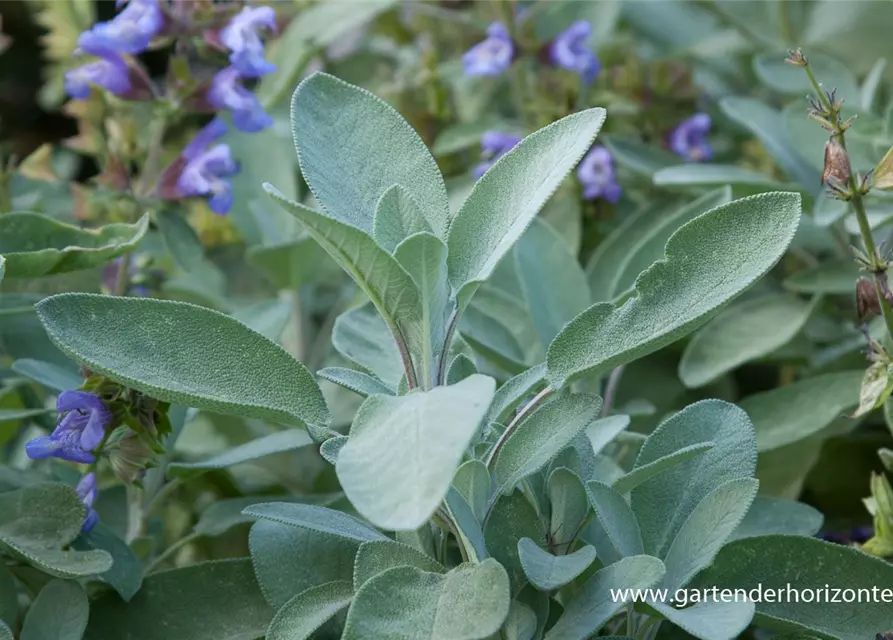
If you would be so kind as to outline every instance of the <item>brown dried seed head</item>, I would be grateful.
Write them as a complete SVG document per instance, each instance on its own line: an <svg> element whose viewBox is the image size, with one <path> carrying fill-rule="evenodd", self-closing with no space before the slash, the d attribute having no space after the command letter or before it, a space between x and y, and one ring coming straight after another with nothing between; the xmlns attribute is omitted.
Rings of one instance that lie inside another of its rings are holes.
<svg viewBox="0 0 893 640"><path fill-rule="evenodd" d="M830 179L834 178L842 184L848 184L851 174L851 167L847 152L837 141L832 139L826 143L825 148L824 165L824 169L822 177L822 184L826 184Z"/></svg>
<svg viewBox="0 0 893 640"><path fill-rule="evenodd" d="M879 315L881 311L877 295L873 282L867 278L860 278L857 282L856 291L857 313L861 322L870 316Z"/></svg>

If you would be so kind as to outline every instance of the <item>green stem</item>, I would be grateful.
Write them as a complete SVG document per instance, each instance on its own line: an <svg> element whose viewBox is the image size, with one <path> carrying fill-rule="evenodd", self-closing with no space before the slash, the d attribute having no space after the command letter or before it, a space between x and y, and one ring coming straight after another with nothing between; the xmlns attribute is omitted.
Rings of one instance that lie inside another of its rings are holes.
<svg viewBox="0 0 893 640"><path fill-rule="evenodd" d="M168 548L153 560L146 568L144 572L147 575L169 558L181 548L201 537L200 533L194 531L189 534L172 543Z"/></svg>
<svg viewBox="0 0 893 640"><path fill-rule="evenodd" d="M491 450L486 463L488 468L492 471L492 466L499 451L520 423L540 405L555 390L550 386L547 387L541 391L522 408L501 434Z"/></svg>
<svg viewBox="0 0 893 640"><path fill-rule="evenodd" d="M452 342L459 320L460 315L457 308L452 313L449 319L446 333L441 353L439 359L435 385L443 385L447 374L447 369L450 349Z"/></svg>
<svg viewBox="0 0 893 640"><path fill-rule="evenodd" d="M146 503L142 517L144 520L155 513L167 497L168 497L182 485L182 481L177 477L162 486L152 498Z"/></svg>
<svg viewBox="0 0 893 640"><path fill-rule="evenodd" d="M614 368L609 376L604 395L604 401L602 411L602 416L605 417L609 415L613 407L619 387L620 382L624 369L624 364Z"/></svg>

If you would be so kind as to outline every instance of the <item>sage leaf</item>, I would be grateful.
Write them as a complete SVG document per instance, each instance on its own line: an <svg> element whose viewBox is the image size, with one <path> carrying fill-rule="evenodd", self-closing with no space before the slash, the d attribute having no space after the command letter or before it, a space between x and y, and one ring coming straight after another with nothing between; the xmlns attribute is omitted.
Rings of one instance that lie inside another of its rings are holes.
<svg viewBox="0 0 893 640"><path fill-rule="evenodd" d="M298 290L303 286L312 282L320 275L335 271L337 267L328 258L324 251L309 234L304 233L293 240L281 241L276 244L251 246L246 252L246 261L264 274L278 290Z"/></svg>
<svg viewBox="0 0 893 640"><path fill-rule="evenodd" d="M354 517L339 511L315 505L280 502L268 502L249 506L242 512L248 515L278 523L303 528L360 542L379 540L388 540L385 536Z"/></svg>
<svg viewBox="0 0 893 640"><path fill-rule="evenodd" d="M615 437L626 429L630 423L630 416L623 414L618 414L605 417L594 421L586 427L585 433L590 442L594 453L599 454Z"/></svg>
<svg viewBox="0 0 893 640"><path fill-rule="evenodd" d="M478 372L475 362L469 357L462 352L453 358L448 367L445 383L447 385L455 384L468 377Z"/></svg>
<svg viewBox="0 0 893 640"><path fill-rule="evenodd" d="M111 568L95 577L111 586L120 596L125 601L129 601L140 589L143 578L143 567L140 559L129 545L114 533L110 528L101 521L90 531L78 537L72 544L72 548L80 551L97 550L103 551L111 555L112 563Z"/></svg>
<svg viewBox="0 0 893 640"><path fill-rule="evenodd" d="M22 640L81 640L87 625L90 609L86 594L83 588L75 581L57 579L46 584L40 591L28 610L24 620L21 635Z"/></svg>
<svg viewBox="0 0 893 640"><path fill-rule="evenodd" d="M687 346L679 363L679 377L688 388L696 388L704 386L740 365L767 355L787 344L800 332L820 299L816 298L810 305L795 297L781 294L757 297L727 308L696 333Z"/></svg>
<svg viewBox="0 0 893 640"><path fill-rule="evenodd" d="M551 539L558 545L570 543L585 522L590 509L588 494L579 476L571 470L565 467L557 467L549 476L547 483L547 492L551 509L550 518L550 531Z"/></svg>
<svg viewBox="0 0 893 640"><path fill-rule="evenodd" d="M11 630L9 628L1 619L0 621L0 640L15 640Z"/></svg>
<svg viewBox="0 0 893 640"><path fill-rule="evenodd" d="M150 218L145 215L135 224L110 224L94 230L80 228L37 213L21 212L5 213L0 220L0 253L4 258L5 278L36 277L81 270L101 265L133 250L147 232Z"/></svg>
<svg viewBox="0 0 893 640"><path fill-rule="evenodd" d="M633 511L622 495L607 485L596 481L589 481L586 486L590 501L594 508L596 516L614 549L619 557L628 557L642 555L644 548L641 531Z"/></svg>
<svg viewBox="0 0 893 640"><path fill-rule="evenodd" d="M336 470L346 495L361 514L377 526L390 530L414 530L428 520L445 497L464 452L477 432L482 418L490 404L495 390L494 380L478 373L454 385L397 397L373 395L365 400L354 419L349 439L339 453Z"/></svg>
<svg viewBox="0 0 893 640"><path fill-rule="evenodd" d="M691 459L713 448L714 442L703 442L684 447L672 453L646 464L636 467L626 474L612 483L613 489L622 494L628 493L647 480L676 465Z"/></svg>
<svg viewBox="0 0 893 640"><path fill-rule="evenodd" d="M889 628L891 619L889 609L874 602L862 591L862 602L844 602L842 597L833 598L835 589L838 597L847 589L871 591L893 583L893 566L858 550L810 538L781 535L768 535L739 540L726 545L709 568L698 579L694 586L752 590L760 586L763 593L770 589L783 592L790 586L801 591L811 589L814 597L811 602L792 598L762 598L756 605L755 625L769 629L788 631L796 629L842 640L863 640Z"/></svg>
<svg viewBox="0 0 893 640"><path fill-rule="evenodd" d="M666 568L666 573L661 583L662 587L673 590L684 586L701 570L710 565L728 538L742 521L757 493L758 481L752 478L740 478L721 485L702 499L679 529L663 560Z"/></svg>
<svg viewBox="0 0 893 640"><path fill-rule="evenodd" d="M255 504L269 502L271 496L257 495L225 499L215 502L202 511L198 521L192 529L196 534L206 536L218 536L241 524L252 523L256 521L255 517L242 513L246 508ZM288 496L276 496L279 502L296 502L329 506L343 498L342 492L330 493Z"/></svg>
<svg viewBox="0 0 893 640"><path fill-rule="evenodd" d="M659 559L648 556L639 555L623 559L596 572L586 582L571 598L557 622L545 635L545 640L585 640L594 634L611 618L628 604L622 600L612 597L612 592L621 589L646 589L651 587L663 578L664 566Z"/></svg>
<svg viewBox="0 0 893 640"><path fill-rule="evenodd" d="M815 267L803 270L787 278L783 283L785 288L795 293L812 294L834 294L838 295L851 294L855 291L856 282L860 275L859 267L851 257L843 259L824 262Z"/></svg>
<svg viewBox="0 0 893 640"><path fill-rule="evenodd" d="M701 640L736 640L745 631L752 621L755 610L755 604L749 601L723 602L708 600L683 609L664 603L650 602L649 606L656 610L660 615L692 636Z"/></svg>
<svg viewBox="0 0 893 640"><path fill-rule="evenodd" d="M596 551L594 547L587 545L567 555L556 556L542 549L529 538L522 538L518 543L518 552L521 564L527 577L533 585L542 590L547 591L558 589L568 584L584 572L596 558Z"/></svg>
<svg viewBox="0 0 893 640"><path fill-rule="evenodd" d="M372 541L361 544L354 562L353 589L358 590L370 579L389 569L399 566L411 566L427 572L440 573L446 573L445 568L432 558L417 550L405 544L389 541Z"/></svg>
<svg viewBox="0 0 893 640"><path fill-rule="evenodd" d="M204 257L204 249L200 239L185 217L178 211L168 208L164 208L156 212L155 221L165 246L175 261L186 273L197 267Z"/></svg>
<svg viewBox="0 0 893 640"><path fill-rule="evenodd" d="M556 388L586 374L595 375L653 352L701 326L726 304L769 270L783 254L797 227L800 208L799 195L787 193L769 193L742 199L709 211L679 228L667 242L666 259L651 266L637 278L633 296L617 308L610 303L598 303L574 319L552 342L547 354L548 377Z"/></svg>
<svg viewBox="0 0 893 640"><path fill-rule="evenodd" d="M502 423L510 411L514 407L541 382L545 374L545 365L541 364L530 368L506 381L496 392L482 423L488 425L495 422Z"/></svg>
<svg viewBox="0 0 893 640"><path fill-rule="evenodd" d="M304 640L311 637L318 628L350 604L353 596L352 583L345 581L334 581L311 588L296 595L277 611L272 620L265 636L266 640Z"/></svg>
<svg viewBox="0 0 893 640"><path fill-rule="evenodd" d="M799 96L814 90L808 78L801 68L785 62L784 56L773 53L756 55L753 60L753 69L759 79L774 91L785 94ZM820 53L810 53L808 58L809 66L826 87L836 88L840 96L853 96L854 102L860 93L854 74L847 65L840 61Z"/></svg>
<svg viewBox="0 0 893 640"><path fill-rule="evenodd" d="M375 210L372 235L376 243L388 252L393 253L399 244L414 234L421 233L431 234L432 230L425 218L420 206L406 189L400 185L394 185L381 196Z"/></svg>
<svg viewBox="0 0 893 640"><path fill-rule="evenodd" d="M753 427L746 413L738 407L719 400L706 400L688 406L659 425L642 446L633 469L639 468L694 443L714 442L713 448L670 468L646 481L631 492L631 507L641 528L645 552L663 558L682 526L701 501L719 485L741 478L752 478L756 468L756 446Z"/></svg>
<svg viewBox="0 0 893 640"><path fill-rule="evenodd" d="M445 503L448 513L459 529L456 534L469 556L469 561L480 561L489 557L480 520L476 516L472 508L464 497L455 487L451 486L445 499Z"/></svg>
<svg viewBox="0 0 893 640"><path fill-rule="evenodd" d="M445 240L450 216L445 184L436 163L422 140L407 122L389 105L369 92L324 73L314 73L300 83L292 98L292 127L301 170L315 196L332 218L369 234L373 232L373 217L380 197L394 184L403 186L415 200L433 232Z"/></svg>
<svg viewBox="0 0 893 640"><path fill-rule="evenodd" d="M539 546L546 546L546 529L536 509L520 490L506 495L499 496L491 508L483 527L487 550L490 556L497 560L509 573L513 593L517 593L527 582L518 552L518 542L523 538L530 538Z"/></svg>
<svg viewBox="0 0 893 640"><path fill-rule="evenodd" d="M347 442L349 438L346 436L334 436L323 441L320 445L319 453L329 463L334 466L337 464L338 455L340 454L340 451Z"/></svg>
<svg viewBox="0 0 893 640"><path fill-rule="evenodd" d="M617 164L639 175L650 177L657 171L666 167L681 163L681 158L665 150L653 145L645 143L637 138L629 136L605 135L604 142Z"/></svg>
<svg viewBox="0 0 893 640"><path fill-rule="evenodd" d="M653 178L654 184L661 187L670 188L674 187L688 189L712 187L719 187L725 185L753 188L760 191L773 190L788 186L784 185L764 174L734 165L712 163L706 164L691 163L673 166L662 169L654 173Z"/></svg>
<svg viewBox="0 0 893 640"><path fill-rule="evenodd" d="M539 470L564 448L591 422L599 415L602 403L600 397L588 394L568 394L556 398L537 408L515 428L495 455L492 466L497 492L506 492L526 477Z"/></svg>
<svg viewBox="0 0 893 640"><path fill-rule="evenodd" d="M396 567L378 575L367 582L357 591L348 613L342 640L366 640L370 638L412 638L416 640L450 638L454 640L474 640L487 637L497 632L508 614L511 599L508 576L502 566L491 558L479 564L462 564L445 575L425 572L414 567Z"/></svg>
<svg viewBox="0 0 893 640"><path fill-rule="evenodd" d="M259 302L240 309L232 313L232 316L253 330L274 342L278 342L293 312L293 306L288 300L280 299L273 299Z"/></svg>
<svg viewBox="0 0 893 640"><path fill-rule="evenodd" d="M393 395L393 390L376 377L359 371L342 367L327 367L317 372L317 376L321 378L348 389L364 397L377 394Z"/></svg>
<svg viewBox="0 0 893 640"><path fill-rule="evenodd" d="M471 507L476 518L480 523L484 519L491 495L491 480L489 471L484 463L479 460L468 460L461 465L456 472L452 484L462 495Z"/></svg>
<svg viewBox="0 0 893 640"><path fill-rule="evenodd" d="M94 372L160 400L219 413L227 413L294 424L326 425L329 420L328 411L318 386L308 370L280 347L229 316L205 308L178 302L69 293L46 298L37 305L38 315L49 336L62 351Z"/></svg>
<svg viewBox="0 0 893 640"><path fill-rule="evenodd" d="M508 615L501 631L503 633L505 640L533 640L537 631L537 617L534 611L526 605L514 600L511 605Z"/></svg>
<svg viewBox="0 0 893 640"><path fill-rule="evenodd" d="M400 354L393 337L390 333L387 326L371 303L350 309L337 317L333 329L332 342L336 350L351 362L373 374L392 390L396 390L404 373Z"/></svg>
<svg viewBox="0 0 893 640"><path fill-rule="evenodd" d="M241 558L199 563L186 567L158 573L147 577L142 588L129 603L122 602L115 593L101 596L91 604L90 618L84 640L107 640L111 638L139 638L143 640L168 640L172 638L188 638L192 640L245 640L263 636L274 612L264 601L255 578L250 560Z"/></svg>
<svg viewBox="0 0 893 640"><path fill-rule="evenodd" d="M467 304L480 282L488 278L497 264L521 236L536 215L567 175L589 149L604 121L605 110L596 108L572 114L528 136L501 158L475 185L450 226L447 240L450 283L462 309Z"/></svg>
<svg viewBox="0 0 893 640"><path fill-rule="evenodd" d="M821 512L806 504L792 500L762 495L758 494L744 518L729 538L730 541L746 538L774 534L796 535L810 537L814 536L821 530L824 518Z"/></svg>
<svg viewBox="0 0 893 640"><path fill-rule="evenodd" d="M214 469L222 469L259 459L263 457L288 451L293 451L313 444L313 440L304 429L289 429L276 432L235 447L205 460L196 462L174 462L168 465L168 474L172 477L192 478Z"/></svg>
<svg viewBox="0 0 893 640"><path fill-rule="evenodd" d="M19 612L18 591L15 580L5 562L0 565L0 624L5 623L14 627L18 625Z"/></svg>
<svg viewBox="0 0 893 640"><path fill-rule="evenodd" d="M12 370L28 378L37 382L49 390L54 391L61 391L78 388L83 382L83 378L75 370L71 370L53 363L24 358L15 361L12 366Z"/></svg>

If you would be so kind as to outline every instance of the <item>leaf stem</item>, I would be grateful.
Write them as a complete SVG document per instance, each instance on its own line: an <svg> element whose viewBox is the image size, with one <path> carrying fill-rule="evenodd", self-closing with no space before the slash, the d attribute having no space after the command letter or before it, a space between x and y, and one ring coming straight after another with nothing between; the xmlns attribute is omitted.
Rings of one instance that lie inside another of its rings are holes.
<svg viewBox="0 0 893 640"><path fill-rule="evenodd" d="M492 470L492 466L499 451L513 432L521 422L549 397L554 390L551 386L547 386L529 401L516 415L499 437L491 450L486 463L488 469Z"/></svg>
<svg viewBox="0 0 893 640"><path fill-rule="evenodd" d="M148 575L157 567L169 558L180 549L186 545L196 540L201 537L200 533L193 531L173 543L151 562L145 568L144 574Z"/></svg>
<svg viewBox="0 0 893 640"><path fill-rule="evenodd" d="M447 372L447 368L449 353L454 335L457 328L460 315L458 309L454 309L450 316L448 323L443 345L439 358L438 367L435 384L439 386L444 384Z"/></svg>
<svg viewBox="0 0 893 640"><path fill-rule="evenodd" d="M604 400L602 410L602 416L604 417L609 415L613 407L619 387L620 382L624 371L624 365L619 365L613 369L608 379L604 395Z"/></svg>

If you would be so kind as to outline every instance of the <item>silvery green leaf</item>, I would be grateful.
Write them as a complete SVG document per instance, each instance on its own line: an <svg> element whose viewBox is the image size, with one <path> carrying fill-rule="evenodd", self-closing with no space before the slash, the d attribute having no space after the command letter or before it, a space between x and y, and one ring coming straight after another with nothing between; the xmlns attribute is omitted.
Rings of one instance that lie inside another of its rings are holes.
<svg viewBox="0 0 893 640"><path fill-rule="evenodd" d="M650 606L669 621L700 640L735 640L748 628L754 616L755 606L753 602L740 601L736 602L725 602L708 600L684 609L662 603L649 603Z"/></svg>
<svg viewBox="0 0 893 640"><path fill-rule="evenodd" d="M447 248L440 239L429 233L417 233L399 242L394 251L394 257L416 284L421 308L420 329L423 335L412 354L417 360L418 375L423 379L418 382L424 389L435 383L437 364L441 357L448 357L441 353L445 338L449 295L449 285L447 279Z"/></svg>
<svg viewBox="0 0 893 640"><path fill-rule="evenodd" d="M718 400L704 400L688 406L665 421L649 436L639 453L634 469L641 467L694 443L714 442L713 448L693 458L671 467L641 484L631 493L631 505L641 529L645 552L662 558L682 526L701 501L719 485L740 478L752 478L756 468L756 445L753 427L746 413L734 405Z"/></svg>
<svg viewBox="0 0 893 640"><path fill-rule="evenodd" d="M364 397L377 394L393 395L394 391L376 377L359 371L342 367L327 367L318 371L316 375L321 378L348 389Z"/></svg>
<svg viewBox="0 0 893 640"><path fill-rule="evenodd" d="M406 239L418 233L432 234L432 230L418 204L409 192L400 185L394 185L383 193L375 210L372 235L377 244L387 251L393 253L398 245Z"/></svg>
<svg viewBox="0 0 893 640"><path fill-rule="evenodd" d="M445 383L447 385L455 384L468 377L479 372L476 365L471 358L461 352L453 358L448 367Z"/></svg>
<svg viewBox="0 0 893 640"><path fill-rule="evenodd" d="M799 220L800 200L799 195L787 193L769 193L742 199L712 210L691 221L676 231L667 243L665 260L655 263L638 277L632 297L617 308L609 302L596 304L573 320L555 339L549 347L547 359L549 379L557 388L584 375L597 375L653 352L701 326L726 304L768 271L782 255L793 237Z"/></svg>
<svg viewBox="0 0 893 640"><path fill-rule="evenodd" d="M874 103L878 93L886 68L888 62L886 58L879 58L871 68L863 81L860 91L860 96L859 105L862 111L871 112L874 107ZM812 64L811 58L809 63Z"/></svg>
<svg viewBox="0 0 893 640"><path fill-rule="evenodd" d="M238 558L200 563L147 576L141 591L128 603L123 603L115 592L104 593L91 602L89 620L84 640L108 640L112 638L139 638L143 640L169 640L173 638L188 638L192 640L242 640L263 636L274 611L264 602L249 559Z"/></svg>
<svg viewBox="0 0 893 640"><path fill-rule="evenodd" d="M208 459L196 462L174 462L168 465L168 473L173 477L192 478L214 469L222 469L247 462L259 459L266 456L302 448L313 444L313 440L305 430L294 428L272 433L232 448Z"/></svg>
<svg viewBox="0 0 893 640"><path fill-rule="evenodd" d="M156 212L155 219L156 224L165 246L179 267L185 271L190 271L204 258L204 248L199 237L186 218L181 212L168 208L162 208Z"/></svg>
<svg viewBox="0 0 893 640"><path fill-rule="evenodd" d="M28 378L37 382L48 389L54 391L62 391L79 387L83 383L83 379L76 370L63 367L57 364L24 358L15 361L12 365L12 370Z"/></svg>
<svg viewBox="0 0 893 640"><path fill-rule="evenodd" d="M104 522L100 521L89 533L82 533L72 544L72 548L79 551L100 550L108 553L112 559L112 565L108 570L95 577L113 587L124 601L130 601L139 590L141 586L143 577L143 567L140 559L129 545L112 531Z"/></svg>
<svg viewBox="0 0 893 640"><path fill-rule="evenodd" d="M246 261L264 274L278 290L297 290L314 280L320 274L334 271L338 268L327 256L323 250L312 237L305 233L296 239L279 241L275 244L263 245L254 245L246 250Z"/></svg>
<svg viewBox="0 0 893 640"><path fill-rule="evenodd" d="M434 559L408 545L390 541L370 541L360 545L354 563L353 589L359 590L368 580L389 569L399 566L411 566L427 572L438 573L446 573L444 567Z"/></svg>
<svg viewBox="0 0 893 640"><path fill-rule="evenodd" d="M350 604L353 596L352 584L347 581L334 581L310 588L296 595L277 611L272 620L265 636L265 640L305 640L311 637L318 628Z"/></svg>
<svg viewBox="0 0 893 640"><path fill-rule="evenodd" d="M264 300L239 309L232 313L233 317L263 336L274 342L278 342L293 312L292 305L288 300L280 299Z"/></svg>
<svg viewBox="0 0 893 640"><path fill-rule="evenodd" d="M597 108L572 114L528 136L501 158L475 185L450 226L447 243L450 283L461 307L465 306L480 283L488 278L497 264L519 238L545 203L590 147L604 121L605 110Z"/></svg>
<svg viewBox="0 0 893 640"><path fill-rule="evenodd" d="M387 540L385 536L356 518L340 511L315 505L281 502L267 502L250 505L242 512L247 515L277 523L311 530L360 542L379 540Z"/></svg>
<svg viewBox="0 0 893 640"><path fill-rule="evenodd" d="M513 600L508 615L501 631L504 636L505 640L533 640L537 631L537 617L534 611L529 607L516 600Z"/></svg>
<svg viewBox="0 0 893 640"><path fill-rule="evenodd" d="M545 365L541 364L524 371L506 381L496 392L490 407L483 421L485 425L495 422L501 423L505 421L509 411L517 405L542 379L545 373Z"/></svg>
<svg viewBox="0 0 893 640"><path fill-rule="evenodd" d="M146 234L149 226L149 216L145 215L135 224L114 223L93 230L76 227L37 213L21 212L9 212L0 217L0 251L4 259L4 274L6 278L30 278L81 270L102 265L134 249Z"/></svg>
<svg viewBox="0 0 893 640"><path fill-rule="evenodd" d="M18 591L15 579L9 569L5 562L0 564L0 623L7 623L15 627L18 623L19 615Z"/></svg>
<svg viewBox="0 0 893 640"><path fill-rule="evenodd" d="M793 296L782 294L771 294L747 300L729 307L696 333L686 347L679 364L679 376L688 388L695 388L704 386L740 365L770 354L790 342L801 330L821 298L815 298L812 303L807 303Z"/></svg>
<svg viewBox="0 0 893 640"><path fill-rule="evenodd" d="M241 524L252 523L256 521L255 517L242 513L246 508L255 504L269 502L270 495L254 495L218 500L202 511L198 521L192 530L197 534L204 536L218 536ZM341 492L330 493L288 496L277 496L277 500L282 501L302 502L324 506L328 506L344 498Z"/></svg>
<svg viewBox="0 0 893 640"><path fill-rule="evenodd" d="M327 439L320 444L320 455L328 462L334 466L337 462L338 456L341 450L347 442L349 438L346 436L336 436Z"/></svg>
<svg viewBox="0 0 893 640"><path fill-rule="evenodd" d="M522 568L518 552L518 542L523 538L531 538L537 545L546 546L546 529L539 515L534 507L521 491L515 491L507 495L500 495L491 508L484 526L484 535L486 542L486 548L490 556L496 559L508 571L512 585L512 592L516 593L527 581Z"/></svg>
<svg viewBox="0 0 893 640"><path fill-rule="evenodd" d="M403 566L390 569L367 581L356 593L348 613L342 640L367 640L371 638L405 638L415 640L439 640L446 637L455 640L474 640L487 637L497 632L508 614L511 599L508 577L504 568L493 559L488 559L479 564L463 564L446 574L428 573L414 567Z"/></svg>
<svg viewBox="0 0 893 640"><path fill-rule="evenodd" d="M585 640L593 636L606 622L628 604L612 597L612 590L625 589L647 589L656 584L664 576L664 565L659 559L648 556L639 555L623 559L596 572L571 598L557 622L545 636L545 640Z"/></svg>
<svg viewBox="0 0 893 640"><path fill-rule="evenodd" d="M863 640L889 628L891 620L888 607L880 606L863 592L862 602L844 602L841 596L845 589L867 589L870 597L871 589L893 584L893 566L859 550L806 537L783 535L769 535L735 541L725 546L709 569L701 574L692 586L696 588L744 589L749 593L759 586L764 594L770 588L783 597L763 598L756 604L755 624L760 627L787 631L798 630L841 640ZM800 590L811 589L814 597L811 602L786 597L788 586ZM835 595L833 589L840 589L835 602L827 602Z"/></svg>
<svg viewBox="0 0 893 640"><path fill-rule="evenodd" d="M286 198L271 185L265 184L266 191L283 209L300 220L311 235L367 295L384 320L395 339L402 341L414 352L422 350L425 333L419 323L422 311L418 290L412 278L394 257L376 244L367 233L346 223Z"/></svg>
<svg viewBox="0 0 893 640"><path fill-rule="evenodd" d="M676 465L691 459L713 448L714 442L706 442L695 444L685 447L642 466L638 466L622 477L614 481L611 486L618 492L622 494L628 493L644 482L670 468Z"/></svg>
<svg viewBox="0 0 893 640"><path fill-rule="evenodd" d="M407 122L389 105L367 91L324 73L316 73L301 81L292 98L292 126L301 170L313 193L331 217L371 235L373 228L373 217L380 198L392 185L399 184L414 198L433 232L441 239L445 239L450 217L445 184L436 163L422 140Z"/></svg>
<svg viewBox="0 0 893 640"><path fill-rule="evenodd" d="M851 257L834 260L821 263L817 266L800 271L784 280L783 284L785 288L795 293L812 294L851 294L855 292L856 282L860 274L858 266Z"/></svg>
<svg viewBox="0 0 893 640"><path fill-rule="evenodd" d="M681 158L657 146L644 143L637 138L628 136L606 135L604 141L605 145L611 153L617 164L637 174L650 178L658 170L682 163Z"/></svg>
<svg viewBox="0 0 893 640"><path fill-rule="evenodd" d="M726 541L742 521L756 495L759 482L752 478L740 478L721 485L702 499L679 529L663 560L666 568L666 573L661 583L662 587L674 590L684 586L700 571L710 565Z"/></svg>
<svg viewBox="0 0 893 640"><path fill-rule="evenodd" d="M527 231L523 234L514 249L517 276L534 325L544 346L549 344L564 326L589 305L589 292L586 277L576 258L562 237L549 225L539 219L534 219Z"/></svg>
<svg viewBox="0 0 893 640"><path fill-rule="evenodd" d="M69 293L46 298L37 305L38 315L52 341L65 353L94 372L163 401L213 411L294 424L327 425L329 413L317 384L307 369L279 346L229 316L205 308L178 302Z"/></svg>
<svg viewBox="0 0 893 640"><path fill-rule="evenodd" d="M522 538L518 543L518 554L525 574L532 584L539 589L546 591L556 590L568 584L584 572L596 558L596 552L594 547L586 545L570 554L556 556L541 548L529 538Z"/></svg>
<svg viewBox="0 0 893 640"><path fill-rule="evenodd" d="M0 621L0 640L15 640L11 630L9 628L1 619Z"/></svg>
<svg viewBox="0 0 893 640"><path fill-rule="evenodd" d="M344 357L373 374L391 389L396 390L404 373L400 354L387 326L371 303L353 308L339 315L335 322L332 337L333 346Z"/></svg>
<svg viewBox="0 0 893 640"><path fill-rule="evenodd" d="M615 551L621 557L627 557L641 555L644 549L642 537L639 524L633 511L622 495L607 485L596 481L591 481L586 484L587 491L596 516Z"/></svg>
<svg viewBox="0 0 893 640"><path fill-rule="evenodd" d="M471 507L478 521L483 521L491 495L491 481L489 472L486 465L482 461L473 459L465 462L458 468L452 483L456 490L460 492Z"/></svg>
<svg viewBox="0 0 893 640"><path fill-rule="evenodd" d="M805 439L822 431L847 410L857 404L863 371L844 371L808 378L788 385L750 396L741 401L740 406L750 416L756 430L757 446L762 453Z"/></svg>
<svg viewBox="0 0 893 640"><path fill-rule="evenodd" d="M735 165L711 163L707 164L692 163L678 165L665 168L658 171L653 175L653 181L655 185L666 188L697 189L709 187L713 188L729 185L749 188L760 191L769 191L788 187L764 174Z"/></svg>
<svg viewBox="0 0 893 640"><path fill-rule="evenodd" d="M602 403L600 397L588 394L566 394L548 401L536 409L517 426L495 455L491 464L497 489L500 493L509 490L526 477L539 470L572 441L599 414Z"/></svg>
<svg viewBox="0 0 893 640"><path fill-rule="evenodd" d="M450 516L458 528L456 534L463 546L469 554L469 561L479 561L489 557L481 524L471 507L464 497L455 487L451 486L445 499L445 506Z"/></svg>
<svg viewBox="0 0 893 640"><path fill-rule="evenodd" d="M333 581L352 581L354 560L360 543L355 539L324 533L318 529L302 528L261 519L252 526L249 536L249 547L254 574L266 601L275 609L279 609L293 597L309 588ZM307 558L313 558L314 562L307 562ZM295 553L298 548L302 553Z"/></svg>
<svg viewBox="0 0 893 640"><path fill-rule="evenodd" d="M26 613L21 632L21 640L81 640L87 625L90 607L83 587L75 581L56 579L46 584L39 592Z"/></svg>
<svg viewBox="0 0 893 640"><path fill-rule="evenodd" d="M594 421L586 427L585 433L591 444L594 453L599 454L614 438L628 427L630 422L630 416L623 414L618 414L605 417Z"/></svg>
<svg viewBox="0 0 893 640"><path fill-rule="evenodd" d="M359 409L353 423L349 439L339 453L336 471L345 493L359 513L381 528L391 530L413 530L428 520L445 497L464 452L471 442L493 397L495 384L492 378L476 374L455 385L414 392L404 396L369 396Z"/></svg>
<svg viewBox="0 0 893 640"><path fill-rule="evenodd" d="M569 543L575 537L587 518L590 506L587 492L579 476L569 469L564 467L557 467L549 476L547 484L547 491L551 509L550 516L550 534L553 541L559 545Z"/></svg>
<svg viewBox="0 0 893 640"><path fill-rule="evenodd" d="M806 504L792 500L762 495L758 495L751 506L744 518L732 534L728 540L734 540L771 534L784 534L811 537L816 535L822 528L824 517L821 512Z"/></svg>

